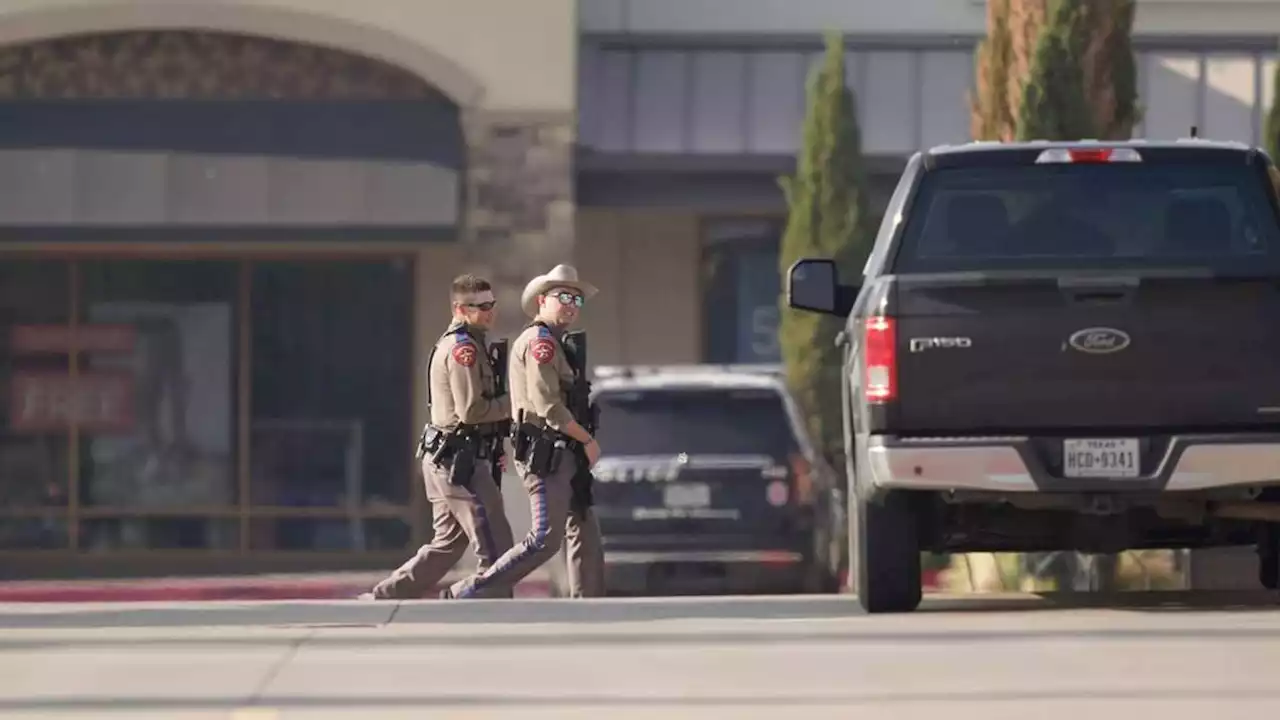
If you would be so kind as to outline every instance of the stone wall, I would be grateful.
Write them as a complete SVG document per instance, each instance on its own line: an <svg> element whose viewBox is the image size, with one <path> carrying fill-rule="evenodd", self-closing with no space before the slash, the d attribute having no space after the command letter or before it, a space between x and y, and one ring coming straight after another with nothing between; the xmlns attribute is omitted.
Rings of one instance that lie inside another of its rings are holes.
<svg viewBox="0 0 1280 720"><path fill-rule="evenodd" d="M572 262L574 239L574 215L573 156L575 120L572 114L524 115L493 115L474 111L463 118L468 145L468 177L465 193L466 210L465 269L493 280L502 310L497 334L510 335L527 321L519 308L520 292L533 276L544 273L560 262Z"/></svg>
<svg viewBox="0 0 1280 720"><path fill-rule="evenodd" d="M377 61L332 49L257 37L189 30L131 31L51 39L23 45L0 47L0 99L120 99L405 100L443 97L434 87L408 72Z"/></svg>

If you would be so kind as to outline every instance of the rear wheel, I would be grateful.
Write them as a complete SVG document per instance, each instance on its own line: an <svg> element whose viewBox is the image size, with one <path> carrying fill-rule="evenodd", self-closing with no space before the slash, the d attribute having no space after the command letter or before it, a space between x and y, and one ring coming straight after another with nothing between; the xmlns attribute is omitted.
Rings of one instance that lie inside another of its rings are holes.
<svg viewBox="0 0 1280 720"><path fill-rule="evenodd" d="M829 528L820 527L812 533L813 547L807 562L800 592L804 594L833 594L839 592L839 576L833 565L832 533Z"/></svg>
<svg viewBox="0 0 1280 720"><path fill-rule="evenodd" d="M910 612L917 608L922 598L920 545L917 530L917 515L910 495L900 492L891 492L878 503L871 503L861 498L854 499L853 538L853 590L861 606L869 613Z"/></svg>
<svg viewBox="0 0 1280 720"><path fill-rule="evenodd" d="M1259 566L1257 571L1260 584L1265 588L1271 590L1280 589L1280 525L1273 523L1265 524L1259 534L1257 549Z"/></svg>

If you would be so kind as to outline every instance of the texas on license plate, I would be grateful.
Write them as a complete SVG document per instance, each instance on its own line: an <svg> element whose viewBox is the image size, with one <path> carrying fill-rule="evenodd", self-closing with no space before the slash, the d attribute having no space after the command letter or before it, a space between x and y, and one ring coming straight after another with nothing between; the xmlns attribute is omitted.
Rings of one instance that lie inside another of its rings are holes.
<svg viewBox="0 0 1280 720"><path fill-rule="evenodd" d="M1140 460L1139 441L1135 439L1125 439L1106 438L1102 439L1069 439L1063 441L1063 467L1065 476L1076 478L1133 478L1139 475Z"/></svg>
<svg viewBox="0 0 1280 720"><path fill-rule="evenodd" d="M670 508L704 508L710 505L710 487L702 483L675 483L664 486L664 504Z"/></svg>

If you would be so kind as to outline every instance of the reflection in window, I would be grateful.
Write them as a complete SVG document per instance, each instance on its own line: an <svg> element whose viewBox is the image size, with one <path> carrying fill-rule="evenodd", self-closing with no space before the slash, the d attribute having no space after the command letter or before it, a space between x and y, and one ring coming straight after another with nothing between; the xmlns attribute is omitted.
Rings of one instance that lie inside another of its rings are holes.
<svg viewBox="0 0 1280 720"><path fill-rule="evenodd" d="M82 423L81 504L144 512L149 508L232 506L238 502L235 468L235 329L238 265L231 262L106 260L81 263L81 394L95 412ZM234 543L234 529L203 518L139 518L84 523L86 549L221 547Z"/></svg>
<svg viewBox="0 0 1280 720"><path fill-rule="evenodd" d="M399 518L371 518L361 519L333 518L262 518L251 521L250 549L257 551L271 550L282 551L329 551L334 552L403 550L410 543L412 532L409 524Z"/></svg>
<svg viewBox="0 0 1280 720"><path fill-rule="evenodd" d="M123 518L94 518L81 521L80 526L84 549L90 551L140 550L230 550L239 547L239 520L233 519L184 516L183 517Z"/></svg>
<svg viewBox="0 0 1280 720"><path fill-rule="evenodd" d="M253 329L251 471L252 503L257 506L296 507L348 507L353 504L406 503L412 477L412 321L413 291L411 265L401 261L349 261L277 262L255 264L253 271L251 320ZM314 522L300 533L319 532ZM321 541L297 539L303 545Z"/></svg>
<svg viewBox="0 0 1280 720"><path fill-rule="evenodd" d="M704 266L703 279L705 327L704 355L707 362L730 363L775 363L780 361L780 351L777 340L781 283L778 267L781 224L773 221L723 222L712 227L704 249L703 260Z"/></svg>
<svg viewBox="0 0 1280 720"><path fill-rule="evenodd" d="M41 517L34 516L19 518L0 518L0 550L48 550L65 549L68 545L69 538L66 518L53 516Z"/></svg>
<svg viewBox="0 0 1280 720"><path fill-rule="evenodd" d="M0 419L0 507L13 509L67 506L68 499L70 402L70 264L64 261L4 260L0 262ZM0 532L0 547L48 547L48 533L66 532L62 522L26 520L7 523Z"/></svg>

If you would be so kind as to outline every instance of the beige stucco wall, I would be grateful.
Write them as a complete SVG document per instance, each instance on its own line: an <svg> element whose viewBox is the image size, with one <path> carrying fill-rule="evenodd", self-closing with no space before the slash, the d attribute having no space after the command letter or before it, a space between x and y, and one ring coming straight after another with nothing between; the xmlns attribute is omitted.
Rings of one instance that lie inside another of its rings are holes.
<svg viewBox="0 0 1280 720"><path fill-rule="evenodd" d="M585 31L600 32L661 33L814 33L830 28L858 34L976 34L984 32L985 0L895 0L891 2L836 0L789 0L784 7L775 0L582 0L581 24ZM1197 35L1216 34L1251 35L1280 32L1280 3L1275 0L1138 0L1136 31L1143 34Z"/></svg>
<svg viewBox="0 0 1280 720"><path fill-rule="evenodd" d="M556 213L572 215L572 200L557 188L571 186L569 155L575 110L577 31L575 0L192 0L0 0L0 46L73 35L147 29L200 29L253 35L330 47L382 60L410 71L438 88L462 107L469 150L468 194L471 198L458 243L424 243L415 249L391 245L384 250L415 253L418 279L418 367L446 317L448 280L463 270L487 271L486 256L516 254L513 245L544 244L571 253L571 233L555 229ZM554 208L548 220L529 213L526 205L509 207L500 203L506 193L493 191L494 184L520 184L550 176L552 191L536 200ZM183 247L178 252L271 252L271 246L253 243L219 243L216 248ZM2 252L37 252L50 250L35 244L9 244ZM148 254L156 249L115 247L112 252ZM58 250L71 253L94 250L63 245ZM376 251L353 237L351 248ZM425 388L417 381L413 392L423 401ZM497 205L476 202L480 196L499 199ZM474 242L480 230L488 241L482 246ZM288 252L308 252L303 246L291 245Z"/></svg>
<svg viewBox="0 0 1280 720"><path fill-rule="evenodd" d="M684 363L700 361L702 340L701 294L699 280L700 256L699 219L694 214L661 210L618 210L580 209L577 218L575 258L582 276L602 288L584 314L584 327L589 333L592 365L622 363Z"/></svg>
<svg viewBox="0 0 1280 720"><path fill-rule="evenodd" d="M497 111L569 111L575 106L576 0L250 0L0 0L0 45L71 34L134 29L177 28L204 29L265 35L276 38L332 46L390 62L420 74L465 107Z"/></svg>

